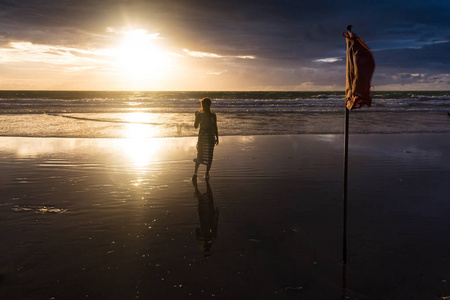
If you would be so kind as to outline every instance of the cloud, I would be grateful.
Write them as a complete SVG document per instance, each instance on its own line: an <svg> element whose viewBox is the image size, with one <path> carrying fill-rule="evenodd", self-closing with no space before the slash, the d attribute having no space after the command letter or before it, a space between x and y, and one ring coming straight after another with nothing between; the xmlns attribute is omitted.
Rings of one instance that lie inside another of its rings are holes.
<svg viewBox="0 0 450 300"><path fill-rule="evenodd" d="M184 52L189 56L197 58L221 58L224 56L213 53L209 53L196 51L190 51L187 49L183 49Z"/></svg>
<svg viewBox="0 0 450 300"><path fill-rule="evenodd" d="M223 70L225 71L211 72L207 72L208 75L211 75L218 76L228 72L227 70Z"/></svg>
<svg viewBox="0 0 450 300"><path fill-rule="evenodd" d="M383 72L399 72L398 70L402 70L406 73L442 73L450 68L450 43L446 42L447 43L437 43L426 45L420 48L414 49L402 49L386 50L374 52L375 60L377 64L376 70Z"/></svg>
<svg viewBox="0 0 450 300"><path fill-rule="evenodd" d="M256 57L251 55L239 55L235 56L229 55L221 55L213 53L202 52L196 51L191 51L187 49L183 49L183 50L186 54L188 56L196 58L229 58L248 59L256 59Z"/></svg>
<svg viewBox="0 0 450 300"><path fill-rule="evenodd" d="M319 59L313 60L314 62L325 63L332 63L339 62L343 60L342 58L322 58L324 59Z"/></svg>
<svg viewBox="0 0 450 300"><path fill-rule="evenodd" d="M340 34L348 24L354 25L354 31L365 40L374 53L376 67L373 85L387 86L396 74L427 74L428 78L445 74L450 67L450 1L417 1L406 4L403 0L353 1L346 0L339 2L333 0L301 1L281 0L277 1L197 0L150 1L144 0L132 1L110 0L88 1L24 0L20 1L4 0L2 4L0 23L0 49L2 56L0 63L7 64L19 61L29 61L70 66L82 72L84 66L101 65L108 58L95 51L116 48L118 35L132 28L155 32L153 38L164 44L177 59L190 58L190 65L185 65L185 72L188 67L202 69L202 74L228 69L226 76L237 76L242 87L253 86L291 87L327 89L331 86L343 86L345 82L345 40ZM418 77L395 79L410 84L417 82ZM431 80L430 84L443 84Z"/></svg>
<svg viewBox="0 0 450 300"><path fill-rule="evenodd" d="M402 73L398 73L400 74L395 74L391 76L392 80L398 80L407 79L424 78L426 74L418 74Z"/></svg>
<svg viewBox="0 0 450 300"><path fill-rule="evenodd" d="M99 50L88 50L62 46L58 46L34 44L29 42L9 42L9 48L5 48L1 50L0 63L32 62L44 64L72 65L100 63L106 61L101 58L105 56L105 51Z"/></svg>

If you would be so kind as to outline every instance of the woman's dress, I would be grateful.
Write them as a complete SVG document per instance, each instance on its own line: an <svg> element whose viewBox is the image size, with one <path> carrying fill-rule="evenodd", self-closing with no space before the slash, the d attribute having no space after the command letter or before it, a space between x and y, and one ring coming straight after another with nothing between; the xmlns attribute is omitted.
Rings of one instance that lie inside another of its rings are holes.
<svg viewBox="0 0 450 300"><path fill-rule="evenodd" d="M196 161L201 164L210 165L212 162L215 143L215 139L216 115L213 113L197 112L196 117L200 125L198 137L197 148L197 157Z"/></svg>

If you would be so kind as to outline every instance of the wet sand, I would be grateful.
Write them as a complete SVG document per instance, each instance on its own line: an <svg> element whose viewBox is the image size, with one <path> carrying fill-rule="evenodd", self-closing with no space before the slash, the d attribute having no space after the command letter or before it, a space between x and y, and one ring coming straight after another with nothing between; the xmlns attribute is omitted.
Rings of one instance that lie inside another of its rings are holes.
<svg viewBox="0 0 450 300"><path fill-rule="evenodd" d="M196 188L191 181L196 138L138 139L0 138L1 193L0 204L0 299L292 299L444 299L450 295L450 217L450 134L436 134L350 135L348 200L348 265L343 277L342 254L342 135L243 136L223 137L216 151L209 184L200 175Z"/></svg>

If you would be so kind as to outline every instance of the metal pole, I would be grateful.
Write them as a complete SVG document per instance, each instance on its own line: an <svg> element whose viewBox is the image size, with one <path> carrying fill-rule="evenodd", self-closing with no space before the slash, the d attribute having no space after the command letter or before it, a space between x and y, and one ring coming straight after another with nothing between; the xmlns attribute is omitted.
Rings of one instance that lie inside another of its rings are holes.
<svg viewBox="0 0 450 300"><path fill-rule="evenodd" d="M347 296L347 273L346 268L347 270L347 266L348 265L344 264L342 266L342 290L341 299L343 300L348 299Z"/></svg>
<svg viewBox="0 0 450 300"><path fill-rule="evenodd" d="M344 137L345 135L344 142L344 182L343 205L343 263L346 264L347 262L347 185L348 163L348 145L349 123L349 110L346 106L345 111L345 124Z"/></svg>

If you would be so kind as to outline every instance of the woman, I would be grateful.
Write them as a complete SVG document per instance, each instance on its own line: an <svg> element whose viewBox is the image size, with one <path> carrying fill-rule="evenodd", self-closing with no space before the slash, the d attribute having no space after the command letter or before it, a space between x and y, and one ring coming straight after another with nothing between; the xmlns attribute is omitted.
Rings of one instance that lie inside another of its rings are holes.
<svg viewBox="0 0 450 300"><path fill-rule="evenodd" d="M201 101L201 109L195 113L195 119L194 126L196 129L200 126L198 137L197 148L197 158L194 159L195 165L195 172L193 175L192 179L195 180L197 179L197 175L198 169L200 164L205 164L206 168L205 179L209 179L209 172L211 167L213 156L214 146L219 144L219 140L216 114L210 111L211 102L210 98L203 98Z"/></svg>

